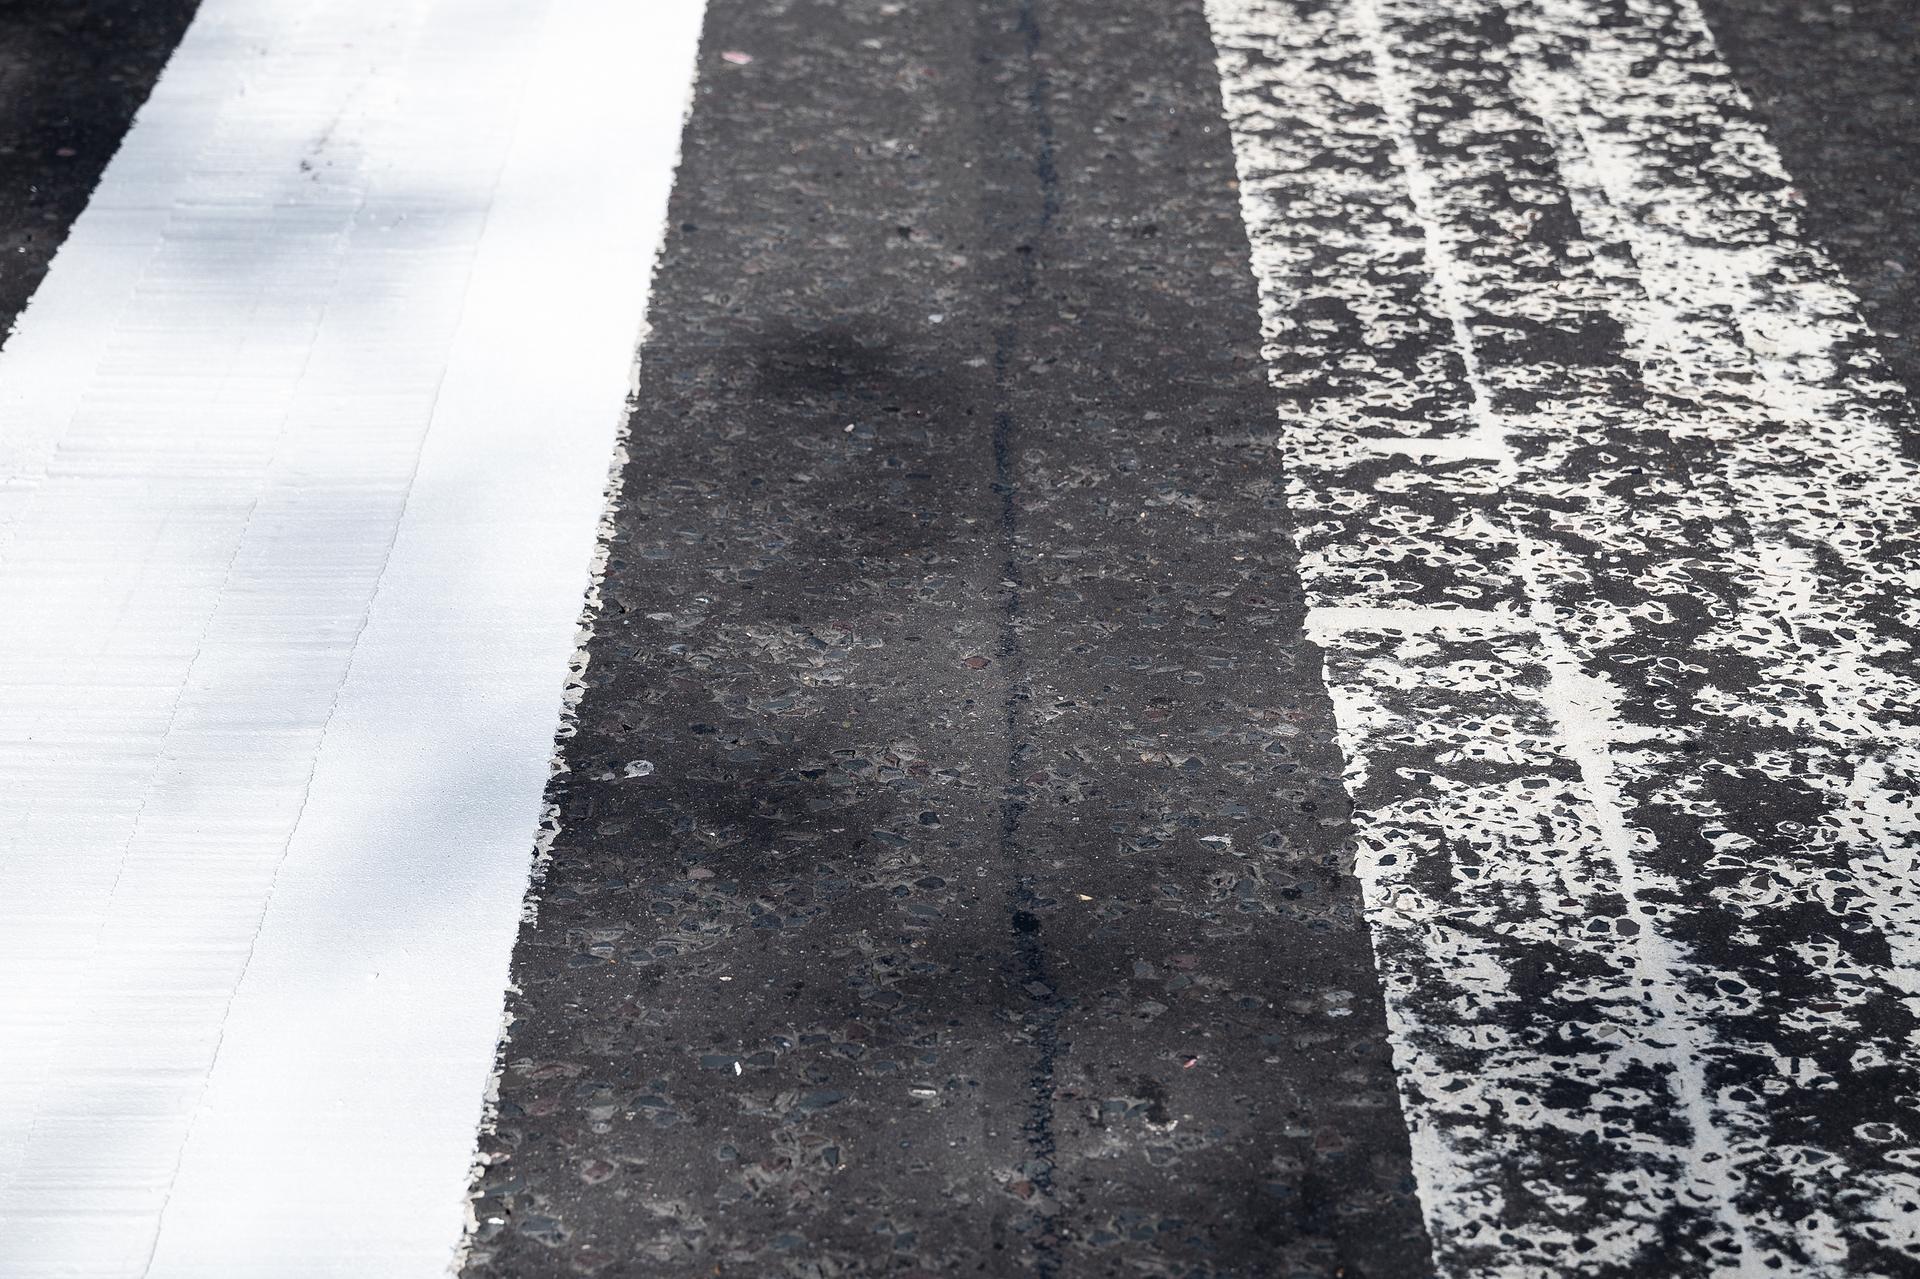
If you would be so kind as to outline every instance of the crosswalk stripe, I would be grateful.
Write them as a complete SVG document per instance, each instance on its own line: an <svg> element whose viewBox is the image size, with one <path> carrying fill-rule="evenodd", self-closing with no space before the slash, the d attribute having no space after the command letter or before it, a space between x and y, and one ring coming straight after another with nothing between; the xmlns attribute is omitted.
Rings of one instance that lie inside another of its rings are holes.
<svg viewBox="0 0 1920 1279"><path fill-rule="evenodd" d="M17 1274L438 1274L451 1257L575 626L673 162L700 6L628 6L601 0L304 4L208 0L0 360L0 399L7 411L0 588L11 621L0 641L0 975L0 1233Z"/></svg>
<svg viewBox="0 0 1920 1279"><path fill-rule="evenodd" d="M1283 0L1210 0L1233 132L1309 592L1361 817L1364 875L1427 1214L1442 1267L1453 1274L1879 1273L1912 1257L1919 1188L1898 1099L1912 1094L1915 808L1911 511L1920 483L1897 445L1910 410L1881 371L1844 281L1800 235L1790 185L1687 0L1296 4ZM1459 612L1510 618L1507 630L1457 625Z"/></svg>

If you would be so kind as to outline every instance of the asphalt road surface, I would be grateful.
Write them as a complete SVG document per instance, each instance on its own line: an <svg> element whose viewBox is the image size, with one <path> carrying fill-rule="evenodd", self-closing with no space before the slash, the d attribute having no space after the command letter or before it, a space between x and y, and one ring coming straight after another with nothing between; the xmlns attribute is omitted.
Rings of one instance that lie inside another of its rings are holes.
<svg viewBox="0 0 1920 1279"><path fill-rule="evenodd" d="M0 374L0 1017L0 1275L1349 1277L1920 1276L1920 65L1920 13L1896 0L710 0L640 13L612 0L148 3L0 12Z"/></svg>

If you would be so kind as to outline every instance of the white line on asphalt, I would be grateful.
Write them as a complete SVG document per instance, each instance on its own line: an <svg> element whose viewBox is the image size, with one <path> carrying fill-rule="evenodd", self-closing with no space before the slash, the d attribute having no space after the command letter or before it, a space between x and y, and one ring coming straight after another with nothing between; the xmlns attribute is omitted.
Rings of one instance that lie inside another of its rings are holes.
<svg viewBox="0 0 1920 1279"><path fill-rule="evenodd" d="M0 1221L5 1274L428 1276L452 1260L569 661L668 192L701 15L698 0L636 6L612 0L355 0L331 5L207 0L0 359L0 603Z"/></svg>
<svg viewBox="0 0 1920 1279"><path fill-rule="evenodd" d="M1614 692L1606 680L1588 673L1561 633L1545 583L1547 550L1525 531L1515 529L1511 564L1545 676L1537 696L1557 731L1561 749L1578 770L1583 814L1595 836L1588 849L1637 926L1632 936L1620 943L1623 970L1640 990L1659 992L1660 1015L1657 1034L1647 1037L1646 1055L1664 1066L1689 1133L1674 1151L1737 1251L1730 1272L1751 1279L1767 1273L1736 1203L1739 1185L1704 1074L1701 1047L1710 1015L1676 976L1691 966L1691 958L1665 934L1664 923L1643 898L1650 884L1635 847L1640 841L1628 818L1629 803L1617 784L1611 755L1627 737ZM1468 301L1472 286L1461 269L1469 246L1447 242L1445 211L1432 174L1414 148L1414 107L1401 80L1376 0L1351 0L1354 16L1374 68L1383 112L1414 210L1425 233L1425 257L1434 281L1437 311L1444 317L1463 364L1473 418L1480 432L1503 439L1507 467L1518 468L1517 450L1506 436L1471 328ZM1498 1084L1487 1091L1489 1105L1499 1105ZM1428 1143L1429 1168L1443 1157Z"/></svg>
<svg viewBox="0 0 1920 1279"><path fill-rule="evenodd" d="M1747 112L1690 0L1536 2L1209 0L1274 378L1289 402L1282 427L1314 639L1323 646L1356 803L1361 863L1423 1198L1442 1268L1452 1275L1830 1273L1920 1251L1919 1153L1898 1124L1810 1122L1840 1086L1810 1054L1880 1076L1847 1099L1869 1119L1909 1093L1901 1036L1875 1030L1889 995L1912 1008L1920 917L1912 652L1920 558L1909 524L1920 476L1898 443L1911 412L1877 366L1845 281L1802 237L1787 176ZM1730 778L1757 795L1783 777L1804 816L1742 812L1718 798ZM1535 212L1562 198L1578 218L1564 258L1530 237ZM1514 335L1586 332L1593 316L1615 325L1626 343L1523 347ZM1631 721L1622 710L1627 663L1664 663L1673 696L1643 682ZM1662 651L1673 603L1712 591L1696 631ZM1872 930L1889 957L1801 933L1816 908L1842 937ZM1803 992L1785 1013L1751 1011L1776 975ZM1691 475L1632 466L1639 447L1681 460ZM1354 322L1367 345L1344 347L1336 315ZM1508 141L1528 163L1497 170ZM1534 168L1543 136L1556 173ZM1475 614L1521 623L1474 629ZM1339 354L1337 379L1312 356Z"/></svg>

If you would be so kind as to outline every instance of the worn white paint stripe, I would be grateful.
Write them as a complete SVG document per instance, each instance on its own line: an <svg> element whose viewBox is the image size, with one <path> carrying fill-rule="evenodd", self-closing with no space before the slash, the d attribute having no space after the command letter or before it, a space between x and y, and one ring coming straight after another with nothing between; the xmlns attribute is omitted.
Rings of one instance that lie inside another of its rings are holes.
<svg viewBox="0 0 1920 1279"><path fill-rule="evenodd" d="M1638 927L1623 959L1634 984L1658 993L1659 1012L1640 1049L1663 1063L1676 1082L1676 1097L1692 1125L1693 1144L1675 1153L1702 1172L1728 1231L1739 1238L1745 1232L1723 1175L1728 1168L1694 1052L1701 1015L1673 974L1687 960L1674 952L1640 903L1644 873L1636 863L1635 846L1611 772L1608 751L1621 732L1605 683L1586 678L1554 626L1537 567L1544 550L1510 529L1501 540L1508 553L1505 567L1519 587L1519 617L1494 615L1533 640L1517 664L1536 671L1533 700L1557 732L1538 745L1576 770L1571 788L1515 789L1493 800L1518 832L1532 825L1559 831L1560 848L1537 851L1509 843L1510 864L1495 874L1528 877L1541 851L1564 855L1563 882L1576 901L1608 885L1619 888ZM1397 80L1377 10L1370 0L1355 0L1349 9L1351 38L1371 68L1387 144L1403 175L1433 281L1431 302L1463 358L1472 428L1464 438L1495 444L1485 452L1509 478L1516 464L1469 337L1456 252L1447 244L1433 183L1408 141L1412 108ZM1463 1157L1446 1125L1416 1111L1412 1124L1416 1165L1443 1258L1461 1231L1485 1209L1491 1168L1479 1157ZM1486 633L1465 622L1481 611L1350 605L1315 602L1307 630L1323 642L1336 641L1340 631ZM1546 1082L1529 1062L1511 1075L1462 1082L1480 1098L1474 1108L1495 1112ZM1367 713L1345 689L1336 689L1350 756L1365 775ZM1487 961L1466 947L1448 949L1443 975L1467 985ZM1376 858L1367 887L1375 915L1391 910ZM1393 1012L1405 1053L1421 1037L1404 1004ZM1384 676L1395 683L1409 675L1445 686L1457 677L1443 662L1422 673ZM1361 830L1378 829L1384 849L1401 841L1391 820L1376 827L1362 813ZM1446 824L1487 820L1467 807L1456 811ZM1417 1076L1440 1073L1420 1063L1413 1048ZM1505 1050L1520 1058L1526 1050L1516 1043ZM1480 742L1454 752L1485 750Z"/></svg>
<svg viewBox="0 0 1920 1279"><path fill-rule="evenodd" d="M438 1274L452 1257L569 658L664 209L701 11L696 0L638 6L607 0L349 0L329 5L208 0L0 360L6 630L0 633L0 1229L7 1274Z"/></svg>
<svg viewBox="0 0 1920 1279"><path fill-rule="evenodd" d="M1920 915L1912 669L1920 473L1899 451L1912 412L1878 368L1845 282L1801 236L1786 175L1734 89L1691 0L1356 0L1328 6L1276 0L1210 2L1282 418L1313 635L1326 649L1418 1172L1441 1266L1452 1274L1884 1274L1920 1251L1909 1031ZM1461 624L1476 614L1523 621L1501 631ZM1535 222L1569 208L1574 216L1536 237Z"/></svg>
<svg viewBox="0 0 1920 1279"><path fill-rule="evenodd" d="M1357 631L1371 631L1458 635L1490 635L1517 631L1532 632L1535 625L1530 617L1482 609L1426 607L1354 606L1327 605L1314 608L1307 619L1308 636L1318 642L1336 641L1342 633Z"/></svg>
<svg viewBox="0 0 1920 1279"><path fill-rule="evenodd" d="M1576 768L1583 830L1576 841L1622 898L1636 931L1617 946L1630 984L1652 994L1658 1012L1637 1050L1663 1067L1688 1130L1685 1142L1672 1151L1684 1165L1695 1195L1705 1200L1735 1248L1726 1272L1758 1278L1769 1271L1736 1201L1739 1186L1723 1125L1729 1121L1707 1081L1700 1049L1711 1013L1680 977L1694 962L1668 935L1660 911L1647 902L1649 889L1674 890L1646 869L1644 837L1634 829L1616 777L1612 753L1626 744L1626 731L1610 684L1586 671L1554 614L1544 563L1551 552L1523 530L1514 530L1511 566L1537 647L1535 660L1545 673L1537 695L1558 736L1557 752ZM1464 366L1474 420L1482 432L1506 443L1505 468L1521 467L1472 331L1470 297L1475 289L1466 265L1475 249L1457 232L1450 236L1443 196L1431 170L1413 148L1414 111L1376 0L1352 0L1353 15L1375 71L1383 113L1414 209L1424 230L1426 260L1434 278L1436 309L1447 321ZM1443 1143L1424 1142L1429 1185L1456 1181L1459 1171L1435 1167L1446 1158ZM1500 1105L1500 1080L1487 1089L1488 1105ZM1459 1184L1451 1190L1455 1197L1473 1194L1475 1188ZM1436 1220L1436 1233L1451 1233L1452 1222Z"/></svg>

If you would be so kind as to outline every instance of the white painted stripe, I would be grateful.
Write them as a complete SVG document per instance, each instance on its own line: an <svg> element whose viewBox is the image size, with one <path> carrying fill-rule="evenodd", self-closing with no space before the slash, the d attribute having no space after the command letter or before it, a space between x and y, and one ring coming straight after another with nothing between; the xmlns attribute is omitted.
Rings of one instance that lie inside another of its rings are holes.
<svg viewBox="0 0 1920 1279"><path fill-rule="evenodd" d="M700 15L698 0L633 6L614 0L344 0L333 4L208 0L0 360L3 631L0 635L0 1233L7 1275L427 1275L445 1270L461 1233L468 1173L565 680L669 185Z"/></svg>
<svg viewBox="0 0 1920 1279"><path fill-rule="evenodd" d="M1209 0L1275 382L1291 403L1282 420L1314 637L1323 645L1355 798L1364 880L1424 1201L1442 1268L1452 1275L1877 1273L1920 1254L1920 1150L1890 1122L1861 1137L1818 1121L1835 1059L1882 1081L1848 1099L1859 1113L1900 1115L1904 1043L1874 1027L1889 990L1912 1007L1920 923L1912 649L1920 550L1911 531L1920 475L1898 446L1912 413L1877 365L1845 281L1802 237L1786 175L1737 94L1691 1ZM1701 690L1678 729L1648 699L1624 722L1621 640L1679 672L1715 659L1752 682ZM1504 593L1496 615L1526 619L1506 634L1435 621L1480 611L1425 604L1405 562L1426 563L1464 599ZM1502 346L1531 325L1578 335L1592 316L1619 326L1630 358ZM1701 647L1659 650L1666 600L1684 598L1697 581L1723 586ZM1730 776L1758 791L1768 773L1792 778L1811 829L1721 803ZM1579 222L1562 259L1505 202L1550 204L1563 183ZM1697 477L1655 471L1623 493L1624 462L1573 453L1639 447L1708 462ZM1798 933L1810 904L1885 943L1888 959ZM1558 174L1493 169L1500 141L1542 134ZM1785 1017L1752 1017L1753 990L1776 973L1813 992ZM1388 357L1345 346L1338 380L1310 366L1348 315ZM1413 429L1450 448L1386 450L1365 442ZM1732 938L1709 957L1681 940L1706 919ZM1564 1001L1545 1022L1527 1012L1544 988ZM1698 543L1674 536L1683 522L1716 530ZM1394 343L1424 334L1417 366Z"/></svg>
<svg viewBox="0 0 1920 1279"><path fill-rule="evenodd" d="M1632 826L1611 758L1628 737L1610 684L1586 671L1554 614L1544 570L1550 550L1516 527L1511 568L1525 604L1545 678L1538 699L1558 732L1559 753L1576 767L1579 779L1580 851L1595 862L1603 877L1581 886L1591 892L1605 883L1621 895L1636 931L1618 946L1624 971L1657 1004L1654 1025L1637 1046L1642 1056L1664 1066L1689 1133L1671 1152L1687 1168L1693 1194L1705 1202L1736 1250L1726 1273L1756 1279L1769 1273L1736 1202L1739 1185L1723 1123L1704 1073L1704 1027L1710 1016L1681 978L1693 960L1666 935L1666 923L1646 899L1650 889L1673 895L1673 887L1644 868L1645 840ZM1449 323L1471 394L1471 412L1482 433L1499 433L1510 457L1517 457L1470 326L1469 298L1475 289L1467 263L1475 247L1448 233L1447 212L1434 175L1413 148L1414 111L1375 0L1351 0L1354 19L1372 62L1384 116L1414 211L1425 232L1426 260L1435 282L1437 310ZM1479 1187L1461 1183L1459 1162L1450 1158L1446 1136L1430 1125L1421 1144L1424 1182L1436 1190L1445 1185L1456 1202L1475 1197ZM1504 1104L1503 1093L1525 1091L1495 1077L1480 1084L1490 1111ZM1433 1233L1450 1235L1455 1224L1439 1215ZM1543 804L1535 817L1550 822L1554 809Z"/></svg>

